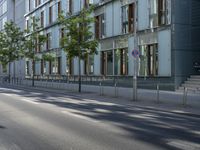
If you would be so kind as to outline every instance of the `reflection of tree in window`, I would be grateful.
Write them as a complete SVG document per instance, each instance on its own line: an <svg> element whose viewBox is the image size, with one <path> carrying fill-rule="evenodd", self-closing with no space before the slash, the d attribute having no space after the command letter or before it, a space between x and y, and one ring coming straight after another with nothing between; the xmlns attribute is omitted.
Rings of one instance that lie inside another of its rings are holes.
<svg viewBox="0 0 200 150"><path fill-rule="evenodd" d="M157 44L151 44L149 45L144 45L140 46L140 51L139 68L139 75L142 76L154 76L158 75L158 48Z"/></svg>

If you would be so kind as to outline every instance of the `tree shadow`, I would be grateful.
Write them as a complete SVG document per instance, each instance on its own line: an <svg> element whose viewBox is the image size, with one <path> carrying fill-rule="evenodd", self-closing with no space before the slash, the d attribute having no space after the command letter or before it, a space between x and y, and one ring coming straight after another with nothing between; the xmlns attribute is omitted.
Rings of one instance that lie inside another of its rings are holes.
<svg viewBox="0 0 200 150"><path fill-rule="evenodd" d="M6 129L6 127L1 125L0 124L0 129Z"/></svg>
<svg viewBox="0 0 200 150"><path fill-rule="evenodd" d="M0 90L0 92L13 93L21 95L25 97L35 97L38 103L46 103L58 106L58 107L75 110L72 113L86 117L103 122L111 123L116 126L129 133L129 134L122 136L127 136L128 138L135 139L154 145L163 149L177 150L182 149L168 143L172 140L176 141L180 140L185 141L190 143L199 144L200 138L200 120L198 115L186 115L175 112L175 113L167 111L160 111L156 109L147 107L137 106L126 106L112 102L106 103L106 101L101 101L100 99L92 98L87 100L83 97L79 96L67 95L62 95L53 93L43 92L38 92L38 90L36 95L32 91L22 90L20 92L10 91L4 91ZM70 98L72 100L67 100Z"/></svg>

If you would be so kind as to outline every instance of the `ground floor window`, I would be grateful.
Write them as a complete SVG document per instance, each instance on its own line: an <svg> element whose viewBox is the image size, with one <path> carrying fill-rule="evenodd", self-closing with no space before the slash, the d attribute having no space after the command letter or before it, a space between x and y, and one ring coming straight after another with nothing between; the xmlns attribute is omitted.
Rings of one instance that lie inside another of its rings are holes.
<svg viewBox="0 0 200 150"><path fill-rule="evenodd" d="M128 49L126 48L122 49L118 49L107 51L101 52L101 74L106 75L128 75Z"/></svg>
<svg viewBox="0 0 200 150"><path fill-rule="evenodd" d="M105 51L101 53L101 74L104 75L113 75L113 51L111 50L109 51Z"/></svg>
<svg viewBox="0 0 200 150"><path fill-rule="evenodd" d="M41 70L41 75L45 74L44 73L44 60L42 60L40 61L41 65L40 64L41 68L40 67Z"/></svg>
<svg viewBox="0 0 200 150"><path fill-rule="evenodd" d="M47 61L41 60L40 64L41 62L41 75L46 74L46 62Z"/></svg>
<svg viewBox="0 0 200 150"><path fill-rule="evenodd" d="M118 49L116 50L115 51L115 61L114 59L115 65L115 69L114 67L115 71L115 75L128 75L128 49Z"/></svg>
<svg viewBox="0 0 200 150"><path fill-rule="evenodd" d="M84 74L88 75L88 74L92 75L90 74L94 74L94 55L90 55L86 57L84 61Z"/></svg>
<svg viewBox="0 0 200 150"><path fill-rule="evenodd" d="M52 69L52 73L54 74L56 74L60 75L61 73L61 57L57 57L51 64L53 65L51 65Z"/></svg>
<svg viewBox="0 0 200 150"><path fill-rule="evenodd" d="M49 61L49 74L52 74L52 61Z"/></svg>
<svg viewBox="0 0 200 150"><path fill-rule="evenodd" d="M158 44L151 44L147 45L144 45L140 46L140 51L139 68L139 75L142 76L157 76L158 74Z"/></svg>
<svg viewBox="0 0 200 150"><path fill-rule="evenodd" d="M73 70L74 66L73 63L73 59L68 59L70 58L66 57L66 74L69 75L73 75Z"/></svg>
<svg viewBox="0 0 200 150"><path fill-rule="evenodd" d="M29 69L30 71L29 66L29 61L26 61L26 67L25 65L26 69L25 67L26 75L29 75L30 73Z"/></svg>
<svg viewBox="0 0 200 150"><path fill-rule="evenodd" d="M7 65L2 65L3 71L3 73L7 73Z"/></svg>

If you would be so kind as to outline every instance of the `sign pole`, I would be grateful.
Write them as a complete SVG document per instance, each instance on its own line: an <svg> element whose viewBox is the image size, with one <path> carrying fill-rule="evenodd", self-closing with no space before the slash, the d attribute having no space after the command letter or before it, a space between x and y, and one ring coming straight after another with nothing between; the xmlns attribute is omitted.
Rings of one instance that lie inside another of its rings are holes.
<svg viewBox="0 0 200 150"><path fill-rule="evenodd" d="M134 69L133 82L133 101L137 101L137 67L138 63L137 65L137 60L139 56L138 44L137 37L137 14L138 16L137 10L138 12L137 7L137 0L134 0L135 4L134 20L134 25L135 23L134 28L134 45L135 49L132 51L132 54L134 58L134 63L133 61L134 65Z"/></svg>
<svg viewBox="0 0 200 150"><path fill-rule="evenodd" d="M132 56L134 57L133 60L134 68L133 72L134 70L133 77L133 100L136 101L137 101L137 67L138 63L137 65L137 60L139 56L139 51L135 49L135 50L132 51Z"/></svg>
<svg viewBox="0 0 200 150"><path fill-rule="evenodd" d="M133 101L137 101L137 77L136 64L137 61L135 57L134 60L134 69L133 82Z"/></svg>

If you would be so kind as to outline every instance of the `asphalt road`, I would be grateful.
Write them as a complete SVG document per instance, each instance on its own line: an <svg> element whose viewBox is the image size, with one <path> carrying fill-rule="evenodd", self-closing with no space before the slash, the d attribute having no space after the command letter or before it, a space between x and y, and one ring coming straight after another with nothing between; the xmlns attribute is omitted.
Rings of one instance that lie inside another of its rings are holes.
<svg viewBox="0 0 200 150"><path fill-rule="evenodd" d="M152 108L133 106L126 106L110 102L101 101L96 99L92 99L82 96L77 96L57 94L39 91L29 90L10 89L1 87L0 90L0 150L163 150L200 150L200 117L197 115L183 115L166 111L162 111Z"/></svg>

